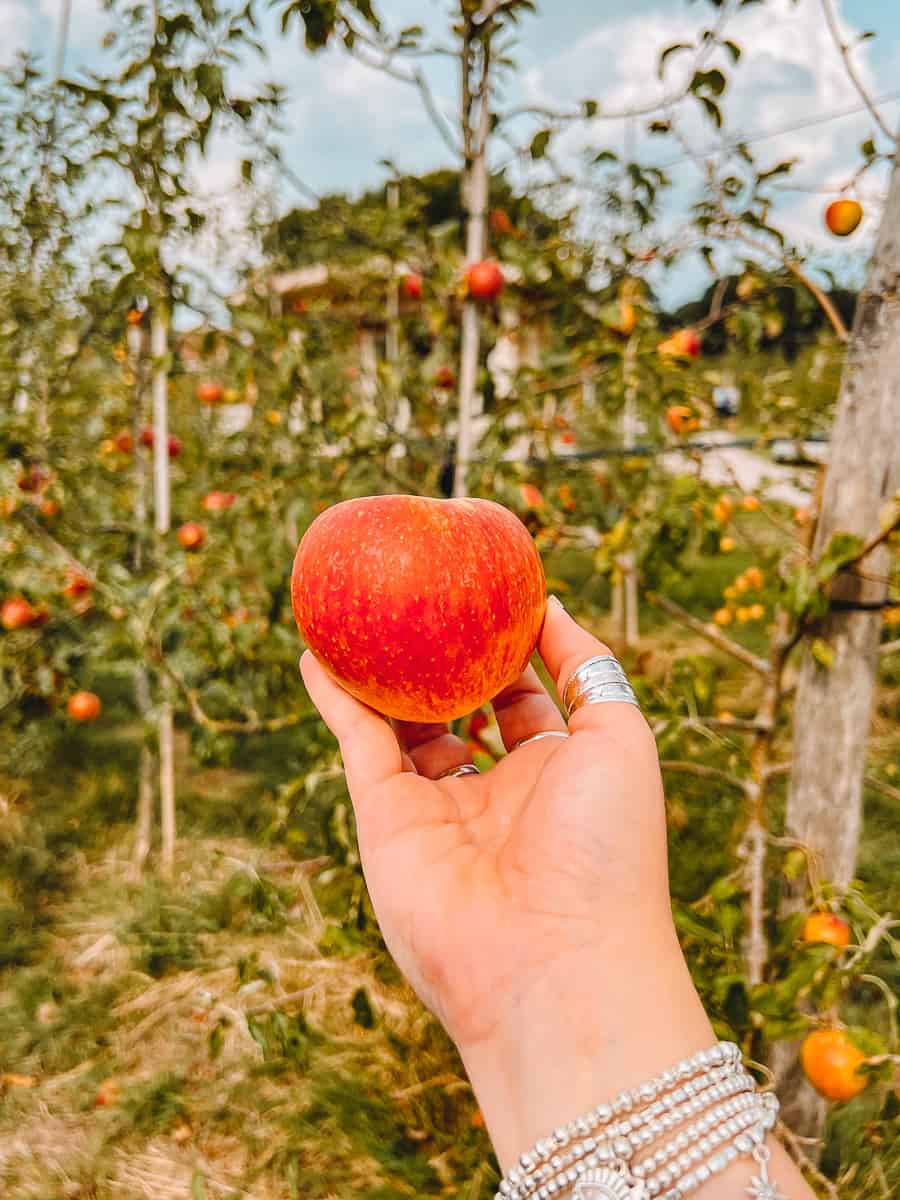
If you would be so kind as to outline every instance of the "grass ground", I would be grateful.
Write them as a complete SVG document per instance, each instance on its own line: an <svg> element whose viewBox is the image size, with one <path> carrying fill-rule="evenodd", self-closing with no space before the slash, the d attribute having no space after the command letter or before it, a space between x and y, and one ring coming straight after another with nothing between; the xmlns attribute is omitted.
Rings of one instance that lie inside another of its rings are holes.
<svg viewBox="0 0 900 1200"><path fill-rule="evenodd" d="M3 781L0 802L0 1177L3 1195L20 1200L67 1200L342 1197L384 1200L420 1194L486 1198L497 1183L479 1113L454 1051L437 1025L414 1001L380 944L358 871L338 769L303 787L303 749L294 732L244 742L227 770L192 764L183 731L179 736L178 775L180 838L174 883L135 879L131 860L138 731L112 723L63 738L49 767L27 779ZM636 666L651 686L671 690L704 711L725 706L737 715L752 711L755 685L703 642L648 612ZM674 890L682 901L701 896L722 867L722 848L739 817L737 795L680 777L669 788ZM900 905L900 802L895 795L870 793L860 873L881 907ZM873 767L887 780L899 756L900 674L886 672L872 739ZM706 617L718 606L723 586L751 560L742 552L711 561L689 581L691 610ZM561 555L547 564L574 603L605 602L582 557ZM739 635L760 650L762 632L749 627ZM727 764L735 745L724 738L716 751Z"/></svg>

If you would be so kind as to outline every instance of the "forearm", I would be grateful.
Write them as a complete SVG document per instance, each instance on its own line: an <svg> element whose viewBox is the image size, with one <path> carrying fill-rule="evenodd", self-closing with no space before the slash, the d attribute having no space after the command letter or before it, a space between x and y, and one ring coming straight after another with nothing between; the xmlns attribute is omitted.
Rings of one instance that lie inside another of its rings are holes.
<svg viewBox="0 0 900 1200"><path fill-rule="evenodd" d="M673 932L658 933L655 943L609 945L596 955L578 955L558 962L517 998L502 1029L487 1042L461 1050L502 1169L507 1172L523 1152L557 1128L623 1091L632 1089L678 1061L714 1045L716 1038L691 980ZM716 1200L743 1194L754 1173L754 1164L747 1156L709 1180L695 1194L702 1200ZM812 1194L782 1148L771 1141L771 1176L787 1200L810 1200ZM633 961L634 969L622 971L621 961Z"/></svg>

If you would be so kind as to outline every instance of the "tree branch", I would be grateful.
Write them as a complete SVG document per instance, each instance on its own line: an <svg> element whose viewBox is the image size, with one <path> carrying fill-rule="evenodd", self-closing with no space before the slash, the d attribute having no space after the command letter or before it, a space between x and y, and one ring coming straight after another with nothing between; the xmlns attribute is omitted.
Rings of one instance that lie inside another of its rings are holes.
<svg viewBox="0 0 900 1200"><path fill-rule="evenodd" d="M842 39L831 0L821 0L821 6L829 32L840 54L849 78L872 117L880 129L892 143L896 143L896 135L887 125L876 107L874 101L864 86L851 60L850 48Z"/></svg>
<svg viewBox="0 0 900 1200"><path fill-rule="evenodd" d="M900 651L900 639L895 640L884 643L880 646L879 653L883 656Z"/></svg>
<svg viewBox="0 0 900 1200"><path fill-rule="evenodd" d="M747 787L744 781L722 770L704 764L681 760L661 760L660 765L661 769L668 772L686 774L727 784L746 793Z"/></svg>
<svg viewBox="0 0 900 1200"><path fill-rule="evenodd" d="M697 633L719 649L740 661L764 677L769 674L771 667L768 661L757 656L736 642L722 634L714 627L709 626L692 616L677 603L658 593L648 593L647 598L650 603L664 610L680 622Z"/></svg>

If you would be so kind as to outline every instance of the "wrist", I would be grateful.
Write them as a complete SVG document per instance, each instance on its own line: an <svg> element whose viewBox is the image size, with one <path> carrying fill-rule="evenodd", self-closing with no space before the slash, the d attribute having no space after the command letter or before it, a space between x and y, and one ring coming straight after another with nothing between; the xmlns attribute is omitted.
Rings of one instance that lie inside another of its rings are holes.
<svg viewBox="0 0 900 1200"><path fill-rule="evenodd" d="M523 1151L561 1125L621 1091L632 1088L673 1063L713 1044L715 1037L688 972L674 932L666 930L651 943L643 941L639 958L627 936L600 946L562 953L539 978L532 979L511 999L505 1019L487 1040L459 1048L502 1168L506 1171Z"/></svg>

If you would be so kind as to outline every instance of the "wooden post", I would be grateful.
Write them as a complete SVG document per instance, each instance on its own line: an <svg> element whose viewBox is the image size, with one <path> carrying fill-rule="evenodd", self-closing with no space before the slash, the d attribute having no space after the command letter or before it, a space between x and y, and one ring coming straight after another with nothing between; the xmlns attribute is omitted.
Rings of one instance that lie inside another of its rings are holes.
<svg viewBox="0 0 900 1200"><path fill-rule="evenodd" d="M875 608L832 610L815 634L827 641L834 659L827 670L816 663L807 647L800 668L794 715L794 767L786 814L787 833L803 842L815 856L820 876L844 890L855 874L861 825L864 771L878 665L881 613ZM868 539L878 534L881 511L900 486L900 308L895 299L900 279L900 155L898 151L879 235L857 311L843 375L812 557L822 555L835 531L851 532ZM796 1047L777 1045L772 1060L781 1085L784 1117L799 1134L816 1135L822 1128L824 1104L803 1078L796 1060ZM864 605L880 604L887 597L888 549L882 545L865 560L862 573L846 572L836 582L831 593L836 600ZM785 910L796 910L806 901L799 889L785 898Z"/></svg>
<svg viewBox="0 0 900 1200"><path fill-rule="evenodd" d="M135 535L133 544L132 567L137 575L143 567L144 542L147 532L148 515L147 496L147 458L139 440L146 422L145 403L146 373L146 338L142 325L129 325L127 336L132 372L135 378L132 432L134 447L134 497ZM140 876L150 852L155 791L154 778L155 756L142 738L140 756L134 854L135 873ZM151 698L148 672L143 662L138 662L135 671L135 697L142 724L147 720L151 707Z"/></svg>
<svg viewBox="0 0 900 1200"><path fill-rule="evenodd" d="M476 30L471 18L466 18L466 32L461 56L462 76L462 116L465 157L462 185L463 208L467 215L466 240L466 264L470 265L484 258L486 247L486 222L489 187L487 148L490 130L490 31ZM468 297L463 306L457 445L453 493L456 498L468 495L468 474L472 456L474 408L480 347L480 334L477 304ZM480 68L478 88L473 91L472 68L475 55L480 54ZM477 105L477 117L472 127L473 105Z"/></svg>
<svg viewBox="0 0 900 1200"><path fill-rule="evenodd" d="M396 273L396 264L391 262L392 273L388 288L385 355L388 363L395 364L399 356L399 322L400 300L400 285ZM399 207L400 200L399 185L396 181L390 181L387 186L387 204L390 211L396 211Z"/></svg>
<svg viewBox="0 0 900 1200"><path fill-rule="evenodd" d="M816 635L825 638L835 657L830 669L822 668L807 650L801 666L795 707L794 770L787 811L787 828L816 854L823 877L842 889L848 886L855 872L862 815L862 795L866 750L876 678L882 620L880 610L864 609L832 611ZM834 533L842 530L868 539L878 534L881 513L900 486L900 309L893 298L900 283L900 155L899 151L878 239L864 290L859 298L830 445L830 453L820 515L813 548L814 559L825 551ZM846 572L836 582L832 595L842 603L878 604L886 600L889 551L883 544L867 558L862 573Z"/></svg>
<svg viewBox="0 0 900 1200"><path fill-rule="evenodd" d="M170 529L170 490L168 440L168 373L167 364L168 342L167 315L161 305L154 307L151 329L151 349L153 364L154 491L155 528L161 542ZM176 832L173 734L173 709L167 680L162 681L163 698L160 705L158 729L160 765L161 873L165 876L172 876Z"/></svg>

